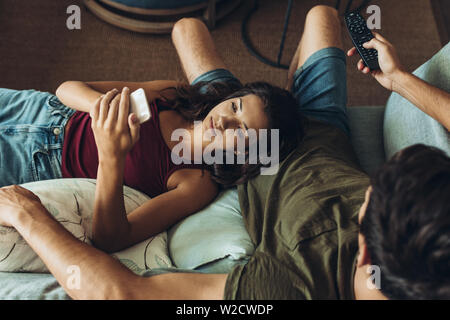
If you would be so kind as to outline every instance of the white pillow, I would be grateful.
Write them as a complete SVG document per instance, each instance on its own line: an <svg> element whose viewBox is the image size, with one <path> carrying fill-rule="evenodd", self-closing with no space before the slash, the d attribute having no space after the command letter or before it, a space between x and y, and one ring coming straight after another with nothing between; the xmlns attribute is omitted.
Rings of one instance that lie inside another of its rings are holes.
<svg viewBox="0 0 450 320"><path fill-rule="evenodd" d="M96 180L90 179L59 179L27 183L22 186L36 194L47 209L60 223L78 239L91 245L91 225L95 194ZM14 228L0 227L0 271L9 272L35 272L44 273L49 272L42 261ZM167 233L163 232L129 248L112 255L134 272L139 274L148 269L172 267L173 265L168 252L167 243ZM147 195L125 186L124 193L125 207L127 214L150 199Z"/></svg>
<svg viewBox="0 0 450 320"><path fill-rule="evenodd" d="M170 255L174 264L179 268L184 269L197 269L209 273L229 273L236 263L241 263L246 261L253 255L255 247L246 229L241 213L237 188L233 188L220 193L215 200L202 210L184 219L172 227L168 231L168 244Z"/></svg>

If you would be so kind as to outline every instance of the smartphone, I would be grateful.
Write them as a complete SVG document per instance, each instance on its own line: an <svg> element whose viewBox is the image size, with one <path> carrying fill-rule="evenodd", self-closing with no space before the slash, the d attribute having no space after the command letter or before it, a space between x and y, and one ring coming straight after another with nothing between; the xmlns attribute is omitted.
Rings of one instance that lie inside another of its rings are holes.
<svg viewBox="0 0 450 320"><path fill-rule="evenodd" d="M147 121L151 118L151 113L144 89L140 88L130 94L130 113L134 113L137 117L140 124L141 124Z"/></svg>

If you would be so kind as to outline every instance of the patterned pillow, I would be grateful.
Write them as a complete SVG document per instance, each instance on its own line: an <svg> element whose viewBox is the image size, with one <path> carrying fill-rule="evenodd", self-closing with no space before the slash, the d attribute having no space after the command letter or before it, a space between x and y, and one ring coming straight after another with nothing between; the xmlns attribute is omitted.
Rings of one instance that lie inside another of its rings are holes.
<svg viewBox="0 0 450 320"><path fill-rule="evenodd" d="M58 179L27 183L22 185L37 195L50 213L70 232L81 241L91 244L91 224L94 202L96 181L91 179ZM49 272L42 261L34 252L15 229L0 226L0 271L13 272ZM156 268L173 267L172 261L169 256L167 245L167 233L163 232L129 248L112 255L134 272L140 274L146 270ZM125 206L127 214L151 198L142 193L125 186L124 191Z"/></svg>

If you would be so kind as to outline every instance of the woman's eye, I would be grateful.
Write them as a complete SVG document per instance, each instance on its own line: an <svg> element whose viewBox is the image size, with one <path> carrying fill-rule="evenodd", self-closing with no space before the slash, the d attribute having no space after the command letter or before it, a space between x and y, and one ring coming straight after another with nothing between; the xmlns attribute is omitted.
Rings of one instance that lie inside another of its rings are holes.
<svg viewBox="0 0 450 320"><path fill-rule="evenodd" d="M236 105L233 101L231 105L232 107L232 109L235 113L237 110Z"/></svg>

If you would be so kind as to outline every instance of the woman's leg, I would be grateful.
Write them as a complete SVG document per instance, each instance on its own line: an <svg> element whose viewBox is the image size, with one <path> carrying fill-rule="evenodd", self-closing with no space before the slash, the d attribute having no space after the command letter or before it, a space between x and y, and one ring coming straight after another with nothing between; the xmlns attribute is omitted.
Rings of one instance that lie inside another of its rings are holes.
<svg viewBox="0 0 450 320"><path fill-rule="evenodd" d="M20 91L7 89L0 89L0 187L13 184L19 184L32 181L61 178L61 158L65 125L70 117L75 111L61 104L53 94L31 90Z"/></svg>

